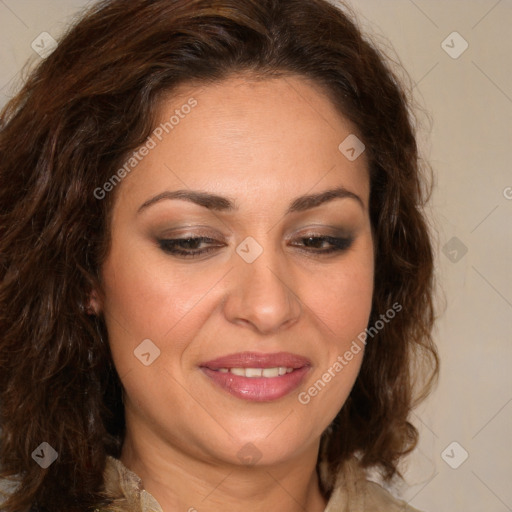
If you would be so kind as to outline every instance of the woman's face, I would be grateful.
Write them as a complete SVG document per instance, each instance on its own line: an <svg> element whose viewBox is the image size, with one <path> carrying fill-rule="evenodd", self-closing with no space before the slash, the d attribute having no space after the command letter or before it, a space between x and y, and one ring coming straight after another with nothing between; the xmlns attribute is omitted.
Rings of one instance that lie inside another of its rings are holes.
<svg viewBox="0 0 512 512"><path fill-rule="evenodd" d="M145 449L157 448L160 454L174 452L208 462L274 464L317 452L319 438L345 402L358 373L364 352L352 350L352 359L344 357L369 321L373 288L373 243L368 207L369 179L365 152L354 159L361 149L350 125L319 90L303 78L289 77L256 82L236 77L213 86L183 88L161 107L161 125L143 150L138 152L138 163L117 187L111 228L112 248L102 269L104 300L94 303L105 315L114 362L124 387L128 438L136 436Z"/></svg>

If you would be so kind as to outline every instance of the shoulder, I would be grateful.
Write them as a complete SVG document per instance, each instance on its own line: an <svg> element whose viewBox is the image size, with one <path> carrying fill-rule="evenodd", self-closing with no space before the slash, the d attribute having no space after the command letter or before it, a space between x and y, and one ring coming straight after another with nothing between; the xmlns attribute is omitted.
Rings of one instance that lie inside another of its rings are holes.
<svg viewBox="0 0 512 512"><path fill-rule="evenodd" d="M407 504L406 502L395 497L387 490L376 482L367 479L366 473L360 466L356 458L345 462L340 469L337 475L331 475L331 481L334 485L332 487L332 492L325 512L350 512L354 511L361 512L422 512Z"/></svg>
<svg viewBox="0 0 512 512"><path fill-rule="evenodd" d="M93 512L163 512L161 507L153 496L144 489L142 482L139 476L125 466L122 461L111 456L107 456L104 474L104 480L103 495L110 501L109 505L103 508L99 508Z"/></svg>

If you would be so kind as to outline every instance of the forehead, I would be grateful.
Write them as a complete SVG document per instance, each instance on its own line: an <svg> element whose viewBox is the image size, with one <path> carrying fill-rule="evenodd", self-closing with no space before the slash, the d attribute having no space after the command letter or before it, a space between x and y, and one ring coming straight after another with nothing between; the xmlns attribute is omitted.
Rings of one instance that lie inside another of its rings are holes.
<svg viewBox="0 0 512 512"><path fill-rule="evenodd" d="M356 130L339 112L320 88L305 78L293 76L256 80L238 76L214 84L202 85L183 84L162 100L152 136L154 146L139 164L123 185L130 194L140 197L168 189L198 188L223 195L227 192L260 198L281 195L289 191L290 195L319 191L333 185L339 185L356 190L366 203L369 190L367 164L364 152L355 161L350 161L339 147L344 140L355 135Z"/></svg>

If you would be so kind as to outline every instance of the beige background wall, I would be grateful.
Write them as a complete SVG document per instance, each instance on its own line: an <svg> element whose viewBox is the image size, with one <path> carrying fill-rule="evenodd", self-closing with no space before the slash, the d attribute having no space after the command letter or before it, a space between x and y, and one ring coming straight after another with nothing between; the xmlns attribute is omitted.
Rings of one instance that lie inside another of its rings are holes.
<svg viewBox="0 0 512 512"><path fill-rule="evenodd" d="M424 151L436 171L437 187L432 201L433 219L439 233L436 250L438 279L444 291L447 306L436 333L442 359L442 371L438 389L418 411L414 419L422 434L421 446L409 460L405 484L397 490L415 507L430 512L503 512L512 510L512 342L512 160L512 4L509 0L350 0L361 23L383 43L391 42L413 81L416 98L433 119L432 128L425 121L421 133ZM40 59L30 45L43 52L40 33L47 32L56 38L80 8L89 3L82 0L0 0L0 104L4 104L20 77L19 72L27 58Z"/></svg>

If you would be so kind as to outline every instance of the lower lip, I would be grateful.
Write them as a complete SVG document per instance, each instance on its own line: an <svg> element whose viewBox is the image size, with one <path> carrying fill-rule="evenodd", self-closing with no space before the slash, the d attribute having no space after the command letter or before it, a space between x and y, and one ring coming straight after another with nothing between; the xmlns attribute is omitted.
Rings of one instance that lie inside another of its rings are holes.
<svg viewBox="0 0 512 512"><path fill-rule="evenodd" d="M202 371L219 386L232 395L238 398L251 401L262 402L277 400L289 394L299 386L309 369L309 367L303 367L281 376L268 378L264 377L258 377L252 378L234 375L230 372L226 373L222 373L205 367L201 367Z"/></svg>

